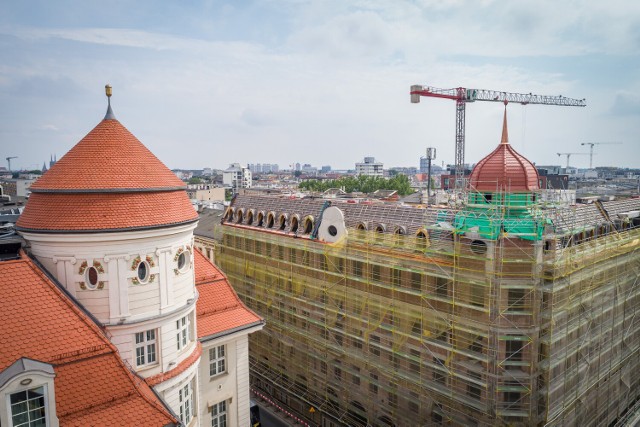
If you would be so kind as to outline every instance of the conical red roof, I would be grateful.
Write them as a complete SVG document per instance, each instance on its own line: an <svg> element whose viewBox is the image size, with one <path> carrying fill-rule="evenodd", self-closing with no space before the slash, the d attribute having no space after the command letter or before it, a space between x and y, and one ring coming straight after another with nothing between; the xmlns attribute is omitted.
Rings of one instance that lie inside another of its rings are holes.
<svg viewBox="0 0 640 427"><path fill-rule="evenodd" d="M520 154L509 144L508 139L506 107L505 108L502 136L501 142L495 150L476 164L470 176L469 182L472 189L478 191L488 191L493 192L497 191L514 192L531 192L539 189L539 178L538 173L533 163Z"/></svg>
<svg viewBox="0 0 640 427"><path fill-rule="evenodd" d="M116 119L104 119L92 130L31 187L31 192L54 192L112 190L129 190L178 189L185 188L185 184Z"/></svg>
<svg viewBox="0 0 640 427"><path fill-rule="evenodd" d="M152 228L196 221L198 216L186 194L184 183L179 179L115 118L109 106L107 116L30 188L32 195L16 225L19 230L50 232L93 232Z"/></svg>

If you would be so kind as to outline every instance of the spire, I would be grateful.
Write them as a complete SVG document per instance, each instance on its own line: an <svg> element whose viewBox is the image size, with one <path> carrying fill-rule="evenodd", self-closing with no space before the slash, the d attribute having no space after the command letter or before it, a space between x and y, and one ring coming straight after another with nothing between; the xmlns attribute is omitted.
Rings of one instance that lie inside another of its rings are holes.
<svg viewBox="0 0 640 427"><path fill-rule="evenodd" d="M505 104L505 109L504 113L503 126L501 144L509 144L508 137L507 123L507 119L506 102Z"/></svg>
<svg viewBox="0 0 640 427"><path fill-rule="evenodd" d="M105 86L105 92L108 99L108 107L104 120L116 120L115 116L112 110L110 103L110 98L112 95L112 87L108 84L106 85Z"/></svg>

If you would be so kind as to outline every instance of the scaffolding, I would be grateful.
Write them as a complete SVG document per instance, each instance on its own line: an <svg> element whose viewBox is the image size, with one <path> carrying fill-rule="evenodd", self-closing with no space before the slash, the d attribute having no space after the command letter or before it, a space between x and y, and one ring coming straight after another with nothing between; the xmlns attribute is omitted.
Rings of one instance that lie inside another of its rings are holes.
<svg viewBox="0 0 640 427"><path fill-rule="evenodd" d="M640 396L640 228L600 216L598 222L575 207L560 208L536 204L531 212L535 231L523 227L504 230L506 209L487 209L481 222L500 233L484 234L470 226L462 233L460 215L477 215L473 207L420 209L338 204L347 217L348 235L333 245L312 239L304 221L320 210L321 203L240 196L226 215L222 244L217 247L216 260L245 303L267 319L265 330L250 337L251 384L274 397L311 422L323 426L512 425L609 425ZM616 205L601 206L612 215Z"/></svg>

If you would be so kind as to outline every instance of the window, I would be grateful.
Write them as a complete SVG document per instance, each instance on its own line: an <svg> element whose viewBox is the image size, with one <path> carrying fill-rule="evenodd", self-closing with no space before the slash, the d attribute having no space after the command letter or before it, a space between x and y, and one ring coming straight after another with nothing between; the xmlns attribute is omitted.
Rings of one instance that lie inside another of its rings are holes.
<svg viewBox="0 0 640 427"><path fill-rule="evenodd" d="M181 272L185 271L188 268L190 259L190 255L188 251L183 251L179 253L177 261L178 270Z"/></svg>
<svg viewBox="0 0 640 427"><path fill-rule="evenodd" d="M506 352L505 356L506 360L511 361L522 361L522 355L523 357L522 351L524 346L524 342L517 340L510 340L506 342Z"/></svg>
<svg viewBox="0 0 640 427"><path fill-rule="evenodd" d="M185 348L190 341L192 340L190 328L190 323L189 316L184 316L176 321L177 333L177 350L181 350Z"/></svg>
<svg viewBox="0 0 640 427"><path fill-rule="evenodd" d="M418 272L412 272L411 275L411 285L412 289L416 290L420 290L421 289L422 279L422 274Z"/></svg>
<svg viewBox="0 0 640 427"><path fill-rule="evenodd" d="M437 277L436 280L436 292L437 296L444 297L448 297L448 286L449 284L447 279L439 277Z"/></svg>
<svg viewBox="0 0 640 427"><path fill-rule="evenodd" d="M380 265L376 264L373 264L371 267L371 276L372 280L380 281L381 277L381 269Z"/></svg>
<svg viewBox="0 0 640 427"><path fill-rule="evenodd" d="M445 361L441 359L437 358L434 357L433 362L434 363L436 367L433 372L433 380L439 383L444 384L446 383L446 377L444 373L439 370L443 369L445 365Z"/></svg>
<svg viewBox="0 0 640 427"><path fill-rule="evenodd" d="M371 393L377 394L378 392L378 384L377 386L378 379L378 375L374 373L371 373L370 376L369 389Z"/></svg>
<svg viewBox="0 0 640 427"><path fill-rule="evenodd" d="M509 289L508 294L508 299L509 309L512 311L525 311L525 289Z"/></svg>
<svg viewBox="0 0 640 427"><path fill-rule="evenodd" d="M359 386L361 381L360 380L360 368L354 365L352 365L352 372L353 370L352 379L353 384Z"/></svg>
<svg viewBox="0 0 640 427"><path fill-rule="evenodd" d="M140 283L146 283L149 279L150 268L147 262L148 261L143 261L138 264L137 271L137 276Z"/></svg>
<svg viewBox="0 0 640 427"><path fill-rule="evenodd" d="M224 373L226 370L226 366L225 345L220 345L209 350L210 368L210 376L212 377Z"/></svg>
<svg viewBox="0 0 640 427"><path fill-rule="evenodd" d="M211 417L212 415L211 426L214 427L227 427L227 422L226 401L221 402L213 405L211 409Z"/></svg>
<svg viewBox="0 0 640 427"><path fill-rule="evenodd" d="M467 394L472 397L478 399L482 398L481 397L482 390L480 386L473 382L469 382L467 385ZM469 372L469 376L479 381L481 379L481 375L479 373L473 372Z"/></svg>
<svg viewBox="0 0 640 427"><path fill-rule="evenodd" d="M354 275L358 277L362 277L363 269L363 261L353 260L352 263L352 270Z"/></svg>
<svg viewBox="0 0 640 427"><path fill-rule="evenodd" d="M14 427L29 427L46 426L45 386L14 393L10 395L10 404L11 422Z"/></svg>
<svg viewBox="0 0 640 427"><path fill-rule="evenodd" d="M421 355L419 350L414 349L410 349L410 354L411 358L409 364L410 370L415 373L419 373L420 371L420 363Z"/></svg>
<svg viewBox="0 0 640 427"><path fill-rule="evenodd" d="M96 288L98 284L98 273L97 269L93 266L91 266L85 270L85 280L89 289L96 289Z"/></svg>
<svg viewBox="0 0 640 427"><path fill-rule="evenodd" d="M398 404L398 401L397 394L393 392L389 392L388 395L388 403L390 407L396 408Z"/></svg>
<svg viewBox="0 0 640 427"><path fill-rule="evenodd" d="M135 333L136 366L142 366L154 363L156 362L156 329Z"/></svg>
<svg viewBox="0 0 640 427"><path fill-rule="evenodd" d="M401 284L402 272L400 269L396 268L392 268L391 270L392 274L392 284L396 286L400 286Z"/></svg>
<svg viewBox="0 0 640 427"><path fill-rule="evenodd" d="M179 413L180 419L185 426L190 423L193 413L193 396L192 383L190 382L179 390Z"/></svg>
<svg viewBox="0 0 640 427"><path fill-rule="evenodd" d="M375 335L371 335L370 337L369 352L374 355L376 356L380 356L380 337Z"/></svg>

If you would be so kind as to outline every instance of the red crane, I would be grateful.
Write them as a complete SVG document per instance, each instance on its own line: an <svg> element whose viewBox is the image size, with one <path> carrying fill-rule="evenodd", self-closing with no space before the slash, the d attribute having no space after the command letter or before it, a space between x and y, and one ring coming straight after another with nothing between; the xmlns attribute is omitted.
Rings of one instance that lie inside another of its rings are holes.
<svg viewBox="0 0 640 427"><path fill-rule="evenodd" d="M456 101L456 128L455 151L455 189L464 188L464 164L465 142L465 107L467 103L478 101L503 102L505 105L510 102L524 105L533 104L582 107L586 106L585 99L574 99L561 96L550 96L514 93L492 90L459 88L445 89L440 89L427 86L412 85L410 91L412 103L419 103L421 96L450 99Z"/></svg>

